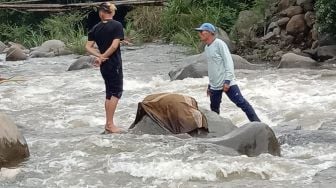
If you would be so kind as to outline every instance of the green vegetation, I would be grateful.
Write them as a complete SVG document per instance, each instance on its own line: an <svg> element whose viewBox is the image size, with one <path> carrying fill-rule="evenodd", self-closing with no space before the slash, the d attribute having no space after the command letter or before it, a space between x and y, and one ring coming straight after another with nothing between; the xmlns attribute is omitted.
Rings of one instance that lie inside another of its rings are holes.
<svg viewBox="0 0 336 188"><path fill-rule="evenodd" d="M162 39L167 42L171 42L190 46L195 52L199 50L199 41L198 36L193 28L197 27L204 22L210 22L230 33L231 32L233 39L236 35L237 41L240 37L235 34L237 29L242 32L244 28L240 26L234 27L239 14L242 10L252 10L256 17L251 17L249 23L257 26L253 32L263 34L265 27L264 23L269 19L269 5L277 0L169 0L166 7L138 7L128 14L128 23L125 29L127 35L133 42L138 43L151 41L157 39ZM28 47L34 47L39 45L46 40L57 39L64 41L70 49L77 53L84 53L84 46L86 33L82 23L86 16L82 13L78 12L51 14L47 13L31 13L19 12L12 10L1 10L0 15L0 31L0 40L4 42L10 41L20 43ZM317 19L318 23L319 31L332 34L336 37L336 0L316 0ZM82 2L89 2L84 0L58 0L57 2L65 2L69 3ZM0 0L2 2L7 0Z"/></svg>
<svg viewBox="0 0 336 188"><path fill-rule="evenodd" d="M82 22L85 17L83 13L78 12L64 13L53 14L43 13L32 13L20 12L12 10L1 10L0 15L0 20L4 20L0 24L0 41L9 42L9 41L19 43L23 45L28 48L35 47L40 45L47 40L53 39L57 39L63 41L67 45L69 49L76 53L82 54L85 53L84 45L86 41L82 39L86 36Z"/></svg>
<svg viewBox="0 0 336 188"><path fill-rule="evenodd" d="M129 17L130 23L126 29L132 38L136 38L140 37L139 41L146 41L155 38L161 38L168 42L172 42L189 46L191 46L193 50L197 52L199 49L199 41L198 36L194 29L204 22L210 22L223 29L229 33L236 20L240 11L252 7L254 2L253 0L170 0L165 8L158 8L154 9L146 7L140 7L135 9ZM261 2L265 0L257 0ZM138 31L136 32L129 32L131 31Z"/></svg>
<svg viewBox="0 0 336 188"><path fill-rule="evenodd" d="M319 32L324 33L328 33L332 35L336 38L336 0L317 0L315 6L316 11L317 9L317 20Z"/></svg>

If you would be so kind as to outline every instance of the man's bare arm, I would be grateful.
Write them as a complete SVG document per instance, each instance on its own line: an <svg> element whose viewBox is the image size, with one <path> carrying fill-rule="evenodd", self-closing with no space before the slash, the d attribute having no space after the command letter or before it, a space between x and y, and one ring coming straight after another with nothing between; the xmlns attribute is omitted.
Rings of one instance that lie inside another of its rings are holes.
<svg viewBox="0 0 336 188"><path fill-rule="evenodd" d="M120 39L114 39L110 47L106 50L104 54L101 55L106 58L110 57L115 51L116 51L120 44Z"/></svg>
<svg viewBox="0 0 336 188"><path fill-rule="evenodd" d="M85 47L86 51L92 55L93 55L97 57L101 57L103 55L99 53L94 47L95 42L93 41L87 41Z"/></svg>

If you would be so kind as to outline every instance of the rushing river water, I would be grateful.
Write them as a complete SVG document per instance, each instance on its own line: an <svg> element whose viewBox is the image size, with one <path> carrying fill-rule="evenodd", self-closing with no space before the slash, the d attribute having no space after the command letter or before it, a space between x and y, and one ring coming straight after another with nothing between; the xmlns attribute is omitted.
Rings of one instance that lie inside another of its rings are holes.
<svg viewBox="0 0 336 188"><path fill-rule="evenodd" d="M101 135L104 125L104 85L98 69L88 69L69 72L65 71L75 59L74 55L60 57L31 59L17 62L4 62L7 68L0 68L0 75L4 77L14 76L27 80L19 83L9 82L0 85L0 110L11 116L24 135L30 148L31 156L28 161L14 169L0 169L0 187L12 188L17 187L43 188L48 187L80 188L109 187L180 187L184 188L193 187L333 187L336 170L331 171L332 177L324 177L323 181L316 180L314 176L326 169L336 169L336 143L310 143L302 145L281 145L282 157L276 157L265 153L257 157L235 156L226 156L221 153L221 147L202 143L201 138L181 139L170 136L164 136L121 134ZM245 70L236 70L237 80L243 94L254 107L261 120L272 127L283 124L298 126L308 130L317 130L324 122L336 120L336 72L328 70L284 69L280 70L270 69L253 71ZM183 47L169 45L150 44L122 51L125 78L124 93L116 112L116 123L126 130L134 120L138 102L149 94L161 92L176 92L192 96L197 100L200 106L209 109L209 100L206 95L207 78L187 79L180 81L169 81L168 72L179 64L185 56ZM238 127L248 122L243 112L225 97L221 106L221 116L231 119Z"/></svg>

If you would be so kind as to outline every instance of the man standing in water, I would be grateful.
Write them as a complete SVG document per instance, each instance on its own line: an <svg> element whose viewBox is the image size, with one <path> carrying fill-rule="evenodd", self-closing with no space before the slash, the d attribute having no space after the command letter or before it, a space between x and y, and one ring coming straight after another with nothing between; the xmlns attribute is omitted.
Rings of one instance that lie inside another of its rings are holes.
<svg viewBox="0 0 336 188"><path fill-rule="evenodd" d="M115 5L108 2L103 2L98 8L99 14L101 21L90 30L88 34L88 40L85 47L88 52L93 55L96 56L95 65L100 67L101 74L105 82L106 94L105 108L106 114L106 118L105 133L115 133L121 130L115 125L114 120L114 115L118 102L122 95L123 89L123 77L122 62L120 48L120 41L124 39L124 36L122 24L117 21L113 20L116 9ZM99 53L94 47L95 42L99 49Z"/></svg>
<svg viewBox="0 0 336 188"><path fill-rule="evenodd" d="M220 105L222 97L222 93L225 92L229 99L245 112L246 115L250 121L260 121L253 108L248 102L242 95L239 88L235 82L234 65L231 54L225 42L220 39L216 38L215 34L216 30L212 24L208 23L203 23L200 27L195 29L200 33L198 33L201 41L206 44L205 48L205 52L206 58L208 62L208 69L209 83L207 91L207 95L210 96L210 106L211 110L219 114L220 112Z"/></svg>

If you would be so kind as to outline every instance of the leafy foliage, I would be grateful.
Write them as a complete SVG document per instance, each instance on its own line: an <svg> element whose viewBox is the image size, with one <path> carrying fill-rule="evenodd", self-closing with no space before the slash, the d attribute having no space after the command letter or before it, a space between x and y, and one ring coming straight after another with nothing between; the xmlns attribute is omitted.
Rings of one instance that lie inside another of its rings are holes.
<svg viewBox="0 0 336 188"><path fill-rule="evenodd" d="M317 11L317 18L318 28L320 32L324 33L328 33L336 37L336 0L317 0L315 6L317 7L315 7Z"/></svg>
<svg viewBox="0 0 336 188"><path fill-rule="evenodd" d="M85 15L81 13L77 12L73 12L66 14L62 13L49 16L45 16L37 17L39 13L35 14L29 13L20 13L8 10L4 13L3 11L0 15L0 19L7 21L0 23L0 30L2 31L0 34L0 40L5 42L8 41L16 42L22 44L28 48L37 46L42 44L44 41L52 39L57 39L61 40L67 44L70 49L77 53L81 54L85 52L84 45L85 41L83 39L85 33L82 21ZM27 14L24 16L18 16L18 14ZM16 20L13 18L18 18Z"/></svg>

